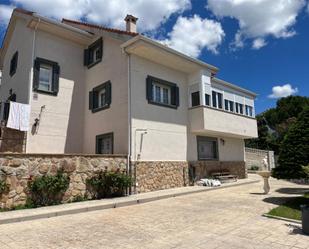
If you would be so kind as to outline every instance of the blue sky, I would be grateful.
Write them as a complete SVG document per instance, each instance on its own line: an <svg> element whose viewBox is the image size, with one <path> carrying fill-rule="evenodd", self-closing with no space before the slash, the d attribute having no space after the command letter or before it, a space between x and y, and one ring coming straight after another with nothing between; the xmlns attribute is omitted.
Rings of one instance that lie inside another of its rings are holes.
<svg viewBox="0 0 309 249"><path fill-rule="evenodd" d="M275 105L277 98L291 94L309 96L309 4L307 0L205 0L157 0L137 1L121 0L117 1L97 0L52 0L10 0L0 0L0 41L2 41L11 10L16 6L35 11L43 15L58 19L62 17L85 20L95 23L119 28L123 28L123 19L126 13L130 13L139 17L138 25L139 31L187 54L219 67L218 77L253 91L259 94L256 103L256 112L259 113Z"/></svg>

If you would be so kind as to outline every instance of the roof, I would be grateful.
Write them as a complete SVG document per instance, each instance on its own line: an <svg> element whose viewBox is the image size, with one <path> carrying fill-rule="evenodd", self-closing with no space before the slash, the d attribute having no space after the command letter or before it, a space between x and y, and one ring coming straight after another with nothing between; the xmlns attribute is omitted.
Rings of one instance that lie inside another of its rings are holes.
<svg viewBox="0 0 309 249"><path fill-rule="evenodd" d="M257 95L257 94L244 88L240 87L236 85L223 80L215 77L212 80L216 83L217 83L224 86L234 89L251 96L255 98Z"/></svg>
<svg viewBox="0 0 309 249"><path fill-rule="evenodd" d="M83 26L97 29L115 33L128 35L132 36L136 36L140 33L131 32L117 29L111 28L109 28L102 26L94 24L92 24L84 22L73 20L63 18L62 21L62 23L70 23L79 25Z"/></svg>
<svg viewBox="0 0 309 249"><path fill-rule="evenodd" d="M121 45L122 48L125 49L130 46L139 41L141 41L145 42L149 44L165 51L176 56L178 56L183 59L190 62L205 68L208 68L212 73L216 74L219 69L216 67L203 61L196 59L178 51L174 49L164 45L163 44L159 42L149 38L142 35L138 35Z"/></svg>

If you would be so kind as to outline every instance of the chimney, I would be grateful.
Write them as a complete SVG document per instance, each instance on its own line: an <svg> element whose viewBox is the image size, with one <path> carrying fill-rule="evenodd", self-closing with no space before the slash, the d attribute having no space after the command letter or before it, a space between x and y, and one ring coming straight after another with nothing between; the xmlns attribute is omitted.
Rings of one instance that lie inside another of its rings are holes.
<svg viewBox="0 0 309 249"><path fill-rule="evenodd" d="M130 15L128 14L124 20L126 21L126 31L136 33L137 29L136 27L136 23L138 19L139 18L137 18L132 15Z"/></svg>

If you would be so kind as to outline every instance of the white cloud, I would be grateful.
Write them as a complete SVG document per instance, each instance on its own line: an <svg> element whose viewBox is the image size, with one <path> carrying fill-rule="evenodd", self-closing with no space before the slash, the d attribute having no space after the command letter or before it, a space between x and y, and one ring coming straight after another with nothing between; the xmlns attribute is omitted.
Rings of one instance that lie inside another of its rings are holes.
<svg viewBox="0 0 309 249"><path fill-rule="evenodd" d="M172 14L179 13L191 8L191 4L190 0L133 0L59 0L11 0L11 3L17 6L37 12L40 14L58 19L64 18L79 19L85 19L88 21L113 27L120 28L124 28L124 17L128 14L136 15L139 19L138 24L138 31L142 32L156 29L169 18Z"/></svg>
<svg viewBox="0 0 309 249"><path fill-rule="evenodd" d="M218 53L218 47L222 42L225 35L220 23L212 20L207 19L203 19L197 15L190 18L184 17L179 17L171 32L168 35L168 39L161 41L165 44L190 56L197 57L199 56L203 48L206 48L210 51L214 53Z"/></svg>
<svg viewBox="0 0 309 249"><path fill-rule="evenodd" d="M298 92L298 88L297 87L293 88L292 87L290 84L284 84L286 85L278 86L274 86L272 89L272 94L271 94L267 97L272 98L280 98L289 96L294 94Z"/></svg>
<svg viewBox="0 0 309 249"><path fill-rule="evenodd" d="M7 25L7 23L8 23L12 12L14 7L13 7L9 5L4 5L0 4L0 26L3 25Z"/></svg>
<svg viewBox="0 0 309 249"><path fill-rule="evenodd" d="M267 45L266 41L262 38L257 38L253 41L252 46L252 48L257 50Z"/></svg>
<svg viewBox="0 0 309 249"><path fill-rule="evenodd" d="M222 1L214 0L208 0L207 8L213 12L218 18L229 17L238 20L239 25L239 29L235 36L233 44L236 47L243 47L245 39L255 39L251 47L256 49L260 45L265 45L265 38L270 35L276 38L287 38L295 35L297 33L293 30L293 26L296 22L297 16L305 5L305 0L220 0ZM264 39L264 42L260 42L263 40L255 40L257 39Z"/></svg>

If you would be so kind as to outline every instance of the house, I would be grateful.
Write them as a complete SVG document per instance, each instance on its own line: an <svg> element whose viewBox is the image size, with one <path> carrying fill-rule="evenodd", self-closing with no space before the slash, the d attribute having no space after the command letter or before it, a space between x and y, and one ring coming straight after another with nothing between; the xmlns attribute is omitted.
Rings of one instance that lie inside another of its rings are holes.
<svg viewBox="0 0 309 249"><path fill-rule="evenodd" d="M215 77L219 68L190 57L161 44L136 32L137 18L129 15L125 18L126 30L113 29L91 24L65 19L59 22L22 9L14 9L3 44L0 62L2 77L0 99L4 104L14 94L16 102L29 104L31 108L30 123L31 130L25 133L24 153L75 154L126 154L133 165L144 165L144 167L168 167L172 164L193 165L200 169L200 173L226 167L241 177L246 177L245 163L244 139L257 137L257 128L254 105L255 93Z"/></svg>

